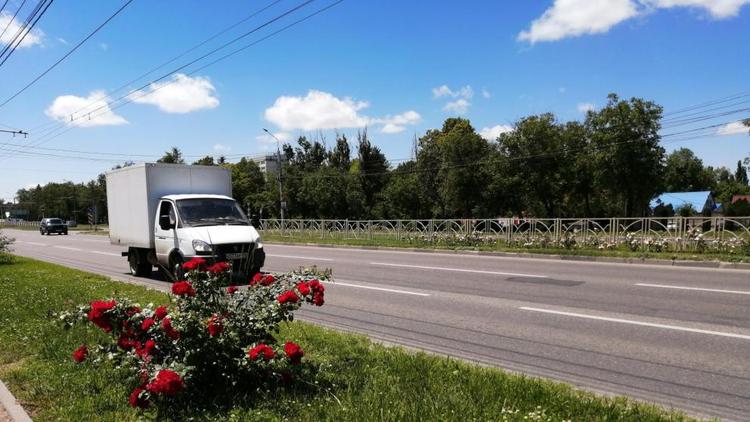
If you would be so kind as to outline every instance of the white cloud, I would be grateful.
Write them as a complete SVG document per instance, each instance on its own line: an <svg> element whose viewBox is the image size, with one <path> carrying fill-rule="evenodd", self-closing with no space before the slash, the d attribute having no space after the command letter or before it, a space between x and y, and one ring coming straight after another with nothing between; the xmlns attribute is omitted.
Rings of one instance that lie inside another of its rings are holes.
<svg viewBox="0 0 750 422"><path fill-rule="evenodd" d="M717 131L717 135L726 136L740 134L750 134L750 127L746 126L743 122L733 122L721 127Z"/></svg>
<svg viewBox="0 0 750 422"><path fill-rule="evenodd" d="M228 146L218 143L216 144L214 144L213 147L214 151L224 153L222 152L227 152L231 151L232 148Z"/></svg>
<svg viewBox="0 0 750 422"><path fill-rule="evenodd" d="M101 42L103 43L99 43L99 46L101 50L106 51L109 49L109 45L107 43Z"/></svg>
<svg viewBox="0 0 750 422"><path fill-rule="evenodd" d="M653 7L662 8L681 7L702 8L709 12L712 17L716 19L724 19L734 17L738 15L741 8L746 4L750 4L750 0L644 0L645 4Z"/></svg>
<svg viewBox="0 0 750 422"><path fill-rule="evenodd" d="M417 124L422 118L416 111L411 110L393 116L389 115L381 118L368 117L360 112L370 106L367 101L356 101L348 97L339 98L329 93L311 89L306 96L282 96L276 99L273 105L265 110L264 118L284 131L299 130L306 131L353 128L360 128L370 125L383 125L381 132L386 133L397 133L405 130L407 125Z"/></svg>
<svg viewBox="0 0 750 422"><path fill-rule="evenodd" d="M58 36L57 41L64 45L69 45L69 42L63 38L59 37Z"/></svg>
<svg viewBox="0 0 750 422"><path fill-rule="evenodd" d="M129 97L132 101L138 103L155 105L161 110L168 113L187 113L204 109L215 109L219 104L215 88L207 77L191 77L184 74L174 74L172 81L159 82L151 84L147 90L134 92Z"/></svg>
<svg viewBox="0 0 750 422"><path fill-rule="evenodd" d="M512 127L508 125L495 125L497 126L483 128L479 133L483 138L489 141L495 141L501 134L513 131Z"/></svg>
<svg viewBox="0 0 750 422"><path fill-rule="evenodd" d="M365 127L368 123L368 118L359 114L359 111L370 106L366 101L355 101L347 97L340 99L328 93L311 89L305 97L285 96L278 97L272 107L265 110L265 119L284 130L291 130L300 129L305 131L327 129Z"/></svg>
<svg viewBox="0 0 750 422"><path fill-rule="evenodd" d="M677 7L700 8L705 9L714 19L724 19L737 16L743 5L750 4L750 0L555 0L552 6L545 11L541 16L532 22L530 28L519 33L517 40L533 43L548 41L555 41L569 37L575 37L590 34L606 33L615 25L638 16L660 9Z"/></svg>
<svg viewBox="0 0 750 422"><path fill-rule="evenodd" d="M462 98L455 101L450 102L446 103L443 109L444 111L459 114L465 114L468 110L468 109L471 104L470 102Z"/></svg>
<svg viewBox="0 0 750 422"><path fill-rule="evenodd" d="M539 18L533 21L529 30L523 31L518 35L518 41L527 41L533 44L542 41L555 41L566 37L570 37L607 32L613 26L637 15L638 11L636 4L633 0L555 0L553 5Z"/></svg>
<svg viewBox="0 0 750 422"><path fill-rule="evenodd" d="M113 112L107 103L109 99L104 91L92 91L87 98L70 95L58 96L45 111L46 115L53 119L63 123L69 126L84 127L107 126L113 126L127 124L127 120ZM92 111L91 116L84 114L77 114L78 110ZM71 122L71 115L74 117Z"/></svg>
<svg viewBox="0 0 750 422"><path fill-rule="evenodd" d="M437 99L438 98L446 97L457 98L471 99L473 97L474 93L473 89L468 85L461 88L455 91L450 89L447 85L443 85L432 89L433 97Z"/></svg>
<svg viewBox="0 0 750 422"><path fill-rule="evenodd" d="M394 116L390 116L380 119L373 119L373 123L380 123L384 124L381 132L388 134L400 133L406 130L406 125L413 125L421 121L421 115L412 109L408 111Z"/></svg>
<svg viewBox="0 0 750 422"><path fill-rule="evenodd" d="M577 106L577 110L581 113L587 113L587 112L595 110L595 105L591 103L579 103Z"/></svg>
<svg viewBox="0 0 750 422"><path fill-rule="evenodd" d="M7 45L14 39L16 34L21 28L22 22L20 22L7 12L2 12L0 15L0 28L5 29L5 33L0 38L0 45ZM41 45L44 36L44 32L35 28L29 32L18 46L18 48L27 48L36 45ZM19 36L19 38L24 36L23 31Z"/></svg>
<svg viewBox="0 0 750 422"><path fill-rule="evenodd" d="M492 94L486 89L482 89L481 94L483 98L487 99L491 98Z"/></svg>

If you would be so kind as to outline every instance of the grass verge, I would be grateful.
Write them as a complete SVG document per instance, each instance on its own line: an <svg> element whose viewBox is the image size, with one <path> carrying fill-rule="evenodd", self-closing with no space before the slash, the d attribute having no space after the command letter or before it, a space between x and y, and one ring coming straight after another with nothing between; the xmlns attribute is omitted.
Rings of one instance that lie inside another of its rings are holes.
<svg viewBox="0 0 750 422"><path fill-rule="evenodd" d="M744 263L750 263L750 255L722 253L662 252L631 251L626 249L603 250L593 249L534 248L516 248L499 245L459 246L451 246L426 242L416 241L409 242L390 238L357 239L323 238L319 236L283 236L277 233L264 232L262 236L264 242L270 242L331 245L358 246L363 247L385 247L434 250L456 250L518 253L575 256L609 257L639 259L657 259L699 261L714 261Z"/></svg>
<svg viewBox="0 0 750 422"><path fill-rule="evenodd" d="M318 373L313 383L301 389L295 386L275 391L256 391L229 407L206 409L193 415L195 420L482 420L528 420L551 421L575 420L639 421L690 420L683 415L621 398L611 399L577 391L563 384L512 375L496 369L481 367L445 358L374 344L364 337L336 332L306 323L294 322L284 326L282 336L301 344L307 351L306 360ZM69 420L100 420L123 421L139 419L140 415L125 403L131 387L126 381L124 373L104 363L76 365L71 360L71 351L82 343L92 344L106 336L94 328L78 327L66 332L52 320L51 313L73 307L77 304L112 295L126 295L143 303L164 303L169 299L165 294L132 285L111 281L103 277L25 258L17 258L12 263L0 266L0 319L0 376L36 421Z"/></svg>

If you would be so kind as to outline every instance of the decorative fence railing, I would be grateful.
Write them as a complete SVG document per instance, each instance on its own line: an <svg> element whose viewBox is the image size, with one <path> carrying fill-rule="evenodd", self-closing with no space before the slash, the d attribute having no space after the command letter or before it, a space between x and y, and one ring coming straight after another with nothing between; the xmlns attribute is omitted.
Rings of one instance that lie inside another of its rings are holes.
<svg viewBox="0 0 750 422"><path fill-rule="evenodd" d="M266 219L261 222L261 232L292 238L391 240L413 243L430 243L474 246L480 244L497 244L516 247L539 248L584 248L607 249L627 248L631 250L666 251L712 251L732 253L750 254L750 217L671 217L667 218L592 218L570 219L454 219L432 220L338 220Z"/></svg>

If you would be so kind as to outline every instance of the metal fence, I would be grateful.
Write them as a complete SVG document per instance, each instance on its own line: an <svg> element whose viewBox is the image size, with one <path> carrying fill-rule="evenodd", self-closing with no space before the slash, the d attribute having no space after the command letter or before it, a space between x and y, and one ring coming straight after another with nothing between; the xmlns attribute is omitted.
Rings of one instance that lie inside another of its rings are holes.
<svg viewBox="0 0 750 422"><path fill-rule="evenodd" d="M712 249L723 252L744 251L750 244L750 217L678 217L662 218L643 218L517 219L508 218L488 219L398 220L340 220L266 219L261 222L261 232L292 238L387 240L415 243L437 243L474 245L484 243L503 244L509 246L535 247L584 248L613 249L624 247L634 250L671 251L704 251Z"/></svg>

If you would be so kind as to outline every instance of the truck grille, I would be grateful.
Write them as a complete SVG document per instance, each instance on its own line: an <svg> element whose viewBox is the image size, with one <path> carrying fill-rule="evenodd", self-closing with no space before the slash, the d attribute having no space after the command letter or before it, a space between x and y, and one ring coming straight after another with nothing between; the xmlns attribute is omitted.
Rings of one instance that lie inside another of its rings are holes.
<svg viewBox="0 0 750 422"><path fill-rule="evenodd" d="M239 243L215 245L214 249L217 260L229 262L232 266L232 278L235 282L237 278L247 277L251 266L256 266L251 262L253 255L253 251L256 244L252 243ZM241 258L237 258L239 255ZM240 280L244 281L248 280Z"/></svg>

